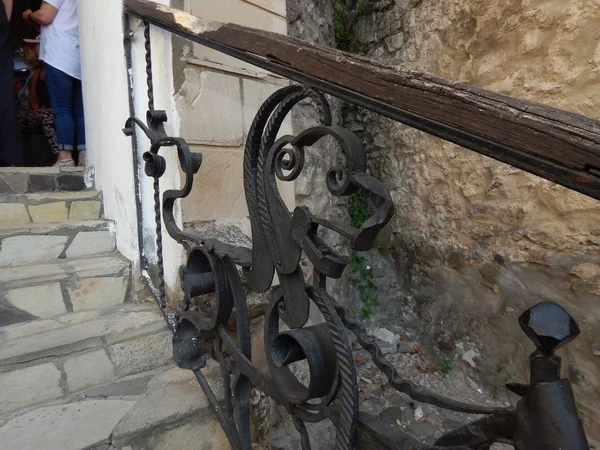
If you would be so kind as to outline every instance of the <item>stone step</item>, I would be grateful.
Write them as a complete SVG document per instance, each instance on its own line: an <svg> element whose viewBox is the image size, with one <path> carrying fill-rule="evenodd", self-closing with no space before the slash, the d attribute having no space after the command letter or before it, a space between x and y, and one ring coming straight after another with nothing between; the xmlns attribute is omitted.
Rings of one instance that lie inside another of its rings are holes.
<svg viewBox="0 0 600 450"><path fill-rule="evenodd" d="M172 364L171 335L158 308L152 304L129 304L115 307L77 313L68 313L49 319L7 326L0 329L0 414L5 414L45 402L68 397L83 390L114 381L127 376Z"/></svg>
<svg viewBox="0 0 600 450"><path fill-rule="evenodd" d="M87 221L72 221L49 223L44 223L10 226L0 229L0 267L21 265L32 263L55 260L61 258L70 258L97 255L114 251L116 245L114 232L111 228L112 222L97 220L89 220Z"/></svg>
<svg viewBox="0 0 600 450"><path fill-rule="evenodd" d="M225 449L230 447L213 415L208 403L192 372L173 367L171 333L155 304L139 304L66 314L50 319L0 328L0 441L4 450L83 450L93 449L154 450L172 448L194 448L200 443ZM223 398L218 365L211 360L204 372L217 397Z"/></svg>
<svg viewBox="0 0 600 450"><path fill-rule="evenodd" d="M17 168L9 167L11 168L0 168L0 194L16 194L59 191L79 191L87 189L85 178L85 167L63 167L65 168L51 167Z"/></svg>
<svg viewBox="0 0 600 450"><path fill-rule="evenodd" d="M14 413L0 416L0 441L4 450L108 450L155 450L208 448L216 450L223 450L231 448L202 391L191 371L172 367L138 374L104 385L81 391L75 396ZM216 391L222 390L218 375L218 367L214 364L207 367L206 377Z"/></svg>
<svg viewBox="0 0 600 450"><path fill-rule="evenodd" d="M101 218L102 203L98 191L81 191L79 192L55 192L20 194L0 194L0 228L11 226L33 223L60 222L71 220L97 220Z"/></svg>
<svg viewBox="0 0 600 450"><path fill-rule="evenodd" d="M67 258L45 263L5 267L0 270L0 326L42 318L46 318L69 312L77 312L122 304L128 297L131 279L130 262L117 253L110 253L86 258Z"/></svg>

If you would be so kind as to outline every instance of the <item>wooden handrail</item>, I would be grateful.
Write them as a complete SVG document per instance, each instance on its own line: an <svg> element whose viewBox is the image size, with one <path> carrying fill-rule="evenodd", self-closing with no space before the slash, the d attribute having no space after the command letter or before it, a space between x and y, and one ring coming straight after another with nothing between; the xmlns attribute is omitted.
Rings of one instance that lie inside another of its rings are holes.
<svg viewBox="0 0 600 450"><path fill-rule="evenodd" d="M387 66L378 62L328 48L312 45L294 38L232 24L223 24L198 18L185 12L146 0L124 0L125 11L156 26L264 69L351 102L413 127L529 172L600 200L600 121L545 105L515 98L410 70Z"/></svg>

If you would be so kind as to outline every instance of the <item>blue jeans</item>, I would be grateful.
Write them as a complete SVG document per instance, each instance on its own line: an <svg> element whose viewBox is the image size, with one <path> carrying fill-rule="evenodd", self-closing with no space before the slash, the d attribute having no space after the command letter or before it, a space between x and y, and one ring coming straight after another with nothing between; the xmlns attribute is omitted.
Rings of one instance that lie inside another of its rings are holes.
<svg viewBox="0 0 600 450"><path fill-rule="evenodd" d="M85 128L81 81L47 64L46 65L46 80L51 106L55 116L55 121L58 149L63 150L71 151L75 149L84 151L86 147Z"/></svg>

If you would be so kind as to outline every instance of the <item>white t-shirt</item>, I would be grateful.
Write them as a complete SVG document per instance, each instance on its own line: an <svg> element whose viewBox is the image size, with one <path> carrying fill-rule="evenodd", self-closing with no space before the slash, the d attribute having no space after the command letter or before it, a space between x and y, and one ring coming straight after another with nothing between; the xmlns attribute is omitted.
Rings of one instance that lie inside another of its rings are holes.
<svg viewBox="0 0 600 450"><path fill-rule="evenodd" d="M58 11L52 23L46 26L41 27L40 59L55 68L60 70L77 79L81 79L78 20L77 15L77 0L45 0L45 2L55 7Z"/></svg>

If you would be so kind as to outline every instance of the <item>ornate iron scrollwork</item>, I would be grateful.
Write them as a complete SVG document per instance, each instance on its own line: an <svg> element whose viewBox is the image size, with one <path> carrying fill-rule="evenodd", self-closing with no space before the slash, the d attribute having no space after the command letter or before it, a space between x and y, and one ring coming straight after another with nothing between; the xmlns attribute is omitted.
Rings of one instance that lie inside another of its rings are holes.
<svg viewBox="0 0 600 450"><path fill-rule="evenodd" d="M303 450L311 449L306 423L331 419L336 429L336 449L356 448L413 450L428 448L401 431L391 429L373 417L359 411L357 375L346 331L351 331L379 369L385 374L391 387L410 396L414 400L457 411L480 414L486 416L444 435L429 449L486 450L495 442L512 444L517 450L587 450L588 446L569 382L560 378L561 359L553 352L576 337L580 330L567 312L554 302L544 302L524 312L520 319L521 327L537 347L530 359L530 384L508 384L509 389L522 397L515 408L494 408L471 405L436 395L403 378L385 357L364 327L327 293L327 278L340 278L349 261L318 234L321 227L341 236L349 249L363 251L371 248L377 235L394 214L393 202L382 183L366 173L366 157L358 137L348 130L334 126L326 98L316 90L296 85L283 88L269 97L260 108L250 128L244 154L244 186L252 230L252 248L237 247L214 239L201 239L179 228L174 216L175 201L190 194L194 177L202 163L202 155L192 153L185 139L168 137L163 124L168 120L165 111L155 110L149 23L144 24L148 102L146 124L132 116L122 131L133 136L136 124L150 140L150 150L143 155L145 174L153 178L159 284L157 302L173 332L173 357L180 367L193 371L234 449L251 449L250 396L252 387L257 387L286 409L299 433ZM374 205L374 212L360 229L313 215L309 208L299 207L290 212L278 192L277 181L294 181L303 170L306 150L325 137L335 140L344 159L343 165L330 168L324 181L333 196L348 196L360 189ZM167 309L162 258L162 220L168 233L186 249L187 261L179 273L186 301L180 312ZM269 372L264 372L253 364L249 316L244 283L255 292L265 292L272 287L275 272L280 280L264 315L264 346ZM311 99L321 123L294 136L277 137L284 120L295 105ZM160 151L166 147L175 147L184 177L183 187L160 193L160 180L168 166ZM223 399L218 398L203 374L209 357L218 362L223 383ZM307 383L300 383L290 366L304 360L310 377ZM300 263L303 254L313 266L312 282L307 282ZM323 323L308 322L311 303L322 314ZM205 307L194 311L191 299L208 295Z"/></svg>
<svg viewBox="0 0 600 450"><path fill-rule="evenodd" d="M372 418L359 412L357 378L352 351L345 331L350 330L386 376L391 386L416 400L459 411L482 414L486 417L448 434L437 441L435 448L488 449L495 442L511 443L518 449L566 448L577 450L588 449L582 427L573 405L573 397L568 382L559 378L560 359L552 352L578 334L577 327L565 311L554 303L539 304L521 317L522 327L538 348L531 360L532 374L530 386L512 385L511 389L523 396L516 409L491 408L467 404L438 396L402 378L361 325L327 293L326 279L340 277L349 261L318 235L319 228L323 227L343 237L349 249L370 250L378 233L392 217L394 209L389 193L380 181L366 173L366 157L359 139L350 131L332 125L328 103L321 93L302 86L290 86L277 91L264 102L250 128L244 155L244 185L252 229L252 248L237 247L212 239L203 240L177 227L174 217L175 200L188 196L202 156L193 154L183 139L167 137L149 117L149 128L134 117L128 121L126 132L131 135L133 123L139 125L152 141L150 151L144 154L146 174L155 180L157 231L159 241L161 216L170 236L185 247L187 262L179 273L186 300L184 309L176 313L173 343L175 359L181 368L193 370L234 449L251 449L250 394L254 385L287 410L300 434L303 449L311 449L305 423L329 419L336 425L336 449L354 449L362 434L369 435L371 444L378 448L414 449L425 448L408 435L389 433ZM338 222L314 216L308 208L298 207L291 213L280 196L276 181L294 181L302 171L307 150L324 137L334 138L345 160L343 166L329 168L325 182L333 196L348 196L360 189L372 202L376 210L360 229ZM265 313L264 345L269 372L261 371L252 361L250 323L243 282L255 292L264 292L272 288L275 272L280 282ZM298 102L309 99L316 106L321 123L294 136L277 137L285 117ZM175 145L185 180L183 189L166 191L160 203L158 183L166 168L160 149ZM202 372L208 357L218 362L224 386L224 400L220 401L210 387ZM299 361L306 361L310 378L304 385L297 379L289 365ZM207 294L212 296L203 310L191 309L192 298ZM300 263L303 254L314 266L311 282L307 282ZM325 322L315 324L308 322L311 303L321 314ZM537 430L544 430L543 446L536 440ZM158 304L166 311L164 296Z"/></svg>

